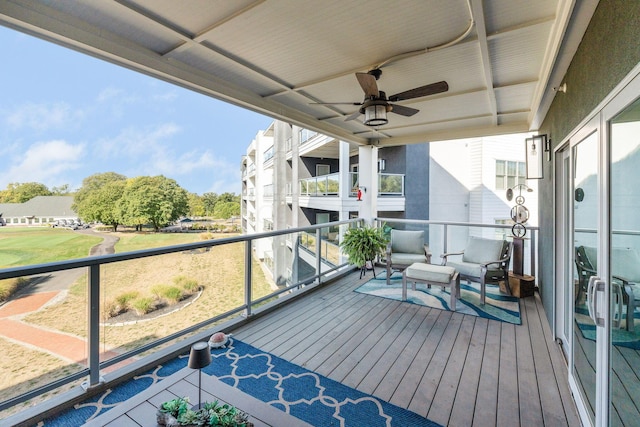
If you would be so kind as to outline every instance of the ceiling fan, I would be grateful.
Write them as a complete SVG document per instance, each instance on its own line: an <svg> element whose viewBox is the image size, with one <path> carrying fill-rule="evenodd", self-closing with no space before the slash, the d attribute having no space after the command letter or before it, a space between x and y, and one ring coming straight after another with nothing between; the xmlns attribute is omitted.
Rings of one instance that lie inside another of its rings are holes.
<svg viewBox="0 0 640 427"><path fill-rule="evenodd" d="M413 108L391 103L436 94L448 91L448 85L446 81L442 81L408 90L391 96L387 98L385 92L379 90L376 82L382 74L382 70L378 69L373 69L366 73L356 73L356 77L365 94L365 99L362 103L351 102L317 103L315 104L330 105L336 105L343 104L361 106L358 110L345 119L345 121L354 120L362 114L366 115L363 123L368 126L381 126L388 123L387 112L391 112L408 117L414 115L420 111Z"/></svg>

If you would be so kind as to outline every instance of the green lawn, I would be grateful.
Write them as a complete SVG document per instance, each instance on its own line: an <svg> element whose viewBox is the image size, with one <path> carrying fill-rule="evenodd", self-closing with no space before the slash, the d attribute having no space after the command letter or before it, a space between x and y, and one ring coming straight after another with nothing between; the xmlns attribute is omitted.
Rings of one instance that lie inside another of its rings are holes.
<svg viewBox="0 0 640 427"><path fill-rule="evenodd" d="M200 233L115 233L120 239L115 247L117 253L120 253L145 249L152 248L176 245L186 243L196 242L200 240Z"/></svg>
<svg viewBox="0 0 640 427"><path fill-rule="evenodd" d="M87 257L91 247L99 243L102 239L77 233L70 230L53 228L27 227L0 227L0 268L4 268L45 263L78 258Z"/></svg>

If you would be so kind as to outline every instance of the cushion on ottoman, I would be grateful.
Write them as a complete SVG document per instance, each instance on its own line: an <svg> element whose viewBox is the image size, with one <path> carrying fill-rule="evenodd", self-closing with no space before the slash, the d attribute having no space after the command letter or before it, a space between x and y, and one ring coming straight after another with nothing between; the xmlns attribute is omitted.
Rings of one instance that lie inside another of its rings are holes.
<svg viewBox="0 0 640 427"><path fill-rule="evenodd" d="M448 284L454 277L456 270L452 267L435 265L423 263L416 263L408 267L405 271L406 277L428 282L443 283Z"/></svg>

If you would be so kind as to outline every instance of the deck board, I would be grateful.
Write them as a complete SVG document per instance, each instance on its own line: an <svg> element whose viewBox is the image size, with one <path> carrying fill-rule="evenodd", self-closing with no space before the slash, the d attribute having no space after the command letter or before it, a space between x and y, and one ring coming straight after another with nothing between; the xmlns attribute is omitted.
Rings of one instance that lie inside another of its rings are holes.
<svg viewBox="0 0 640 427"><path fill-rule="evenodd" d="M520 300L523 325L515 325L358 293L353 290L370 278L359 279L356 272L332 284L325 286L230 331L235 338L354 388L415 412L443 425L454 426L578 426L579 422L568 387L566 366L559 346L553 341L540 300L537 296ZM182 380L146 399L144 404L120 414L114 409L112 425L137 425L134 421L144 419L154 407L176 395L195 395L195 385ZM617 357L621 364L636 355L622 349ZM632 375L637 374L628 366L627 372Z"/></svg>

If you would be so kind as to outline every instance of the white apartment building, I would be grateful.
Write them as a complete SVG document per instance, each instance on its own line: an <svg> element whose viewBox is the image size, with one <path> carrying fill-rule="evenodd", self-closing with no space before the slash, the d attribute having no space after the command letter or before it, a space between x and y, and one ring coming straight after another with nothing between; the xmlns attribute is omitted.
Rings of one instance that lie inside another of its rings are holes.
<svg viewBox="0 0 640 427"><path fill-rule="evenodd" d="M258 132L242 159L242 230L248 234L325 223L363 216L357 194L360 189L362 199L376 195L377 210L372 217L467 222L489 224L505 224L510 222L510 211L515 202L506 200L506 189L524 183L524 134L389 147L377 150L377 178L373 185L362 185L359 174L359 162L363 152L358 146L280 121L274 121L268 129ZM292 244L289 237L256 240L253 248L256 255L273 274L276 283L296 282L313 269L314 261L304 262L305 253L295 253L299 245ZM534 182L528 181L535 191L522 193L531 214L529 224L537 225L537 195ZM338 229L327 228L322 230L322 237L327 245L338 245ZM429 233L429 242L434 253L439 254L442 238L436 233ZM457 237L466 243L467 231ZM275 265L273 260L278 260L282 265ZM275 257L274 251L283 251ZM510 142L505 149L505 140Z"/></svg>

